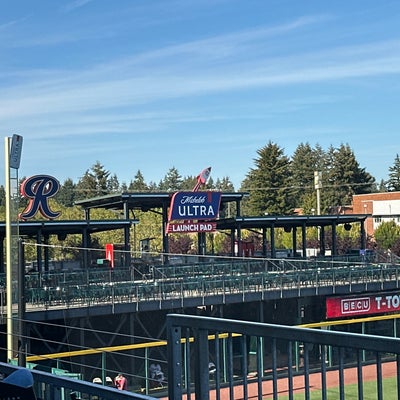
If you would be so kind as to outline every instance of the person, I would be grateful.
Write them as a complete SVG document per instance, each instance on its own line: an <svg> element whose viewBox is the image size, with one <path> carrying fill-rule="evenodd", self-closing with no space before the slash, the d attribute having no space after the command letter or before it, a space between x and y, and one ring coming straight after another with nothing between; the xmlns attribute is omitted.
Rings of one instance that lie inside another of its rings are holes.
<svg viewBox="0 0 400 400"><path fill-rule="evenodd" d="M113 387L114 385L112 378L108 376L106 376L106 386Z"/></svg>
<svg viewBox="0 0 400 400"><path fill-rule="evenodd" d="M127 381L126 377L124 377L122 373L119 373L116 377L114 381L115 387L119 390L127 390Z"/></svg>
<svg viewBox="0 0 400 400"><path fill-rule="evenodd" d="M152 363L149 368L150 376L152 384L152 387L163 387L163 383L165 379L164 374L162 370L160 365Z"/></svg>
<svg viewBox="0 0 400 400"><path fill-rule="evenodd" d="M216 367L214 363L213 362L209 362L208 367L209 369L209 373L210 379L214 379L216 371Z"/></svg>

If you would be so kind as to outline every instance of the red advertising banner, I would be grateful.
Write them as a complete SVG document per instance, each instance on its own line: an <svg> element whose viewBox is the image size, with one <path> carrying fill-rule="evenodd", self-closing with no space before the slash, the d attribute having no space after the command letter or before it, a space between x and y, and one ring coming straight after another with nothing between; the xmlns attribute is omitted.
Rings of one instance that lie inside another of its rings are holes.
<svg viewBox="0 0 400 400"><path fill-rule="evenodd" d="M371 315L400 311L400 293L392 292L386 292L372 295L367 294L360 296L338 297L326 298L326 319L338 318L353 317L364 315Z"/></svg>
<svg viewBox="0 0 400 400"><path fill-rule="evenodd" d="M189 222L175 223L168 223L167 228L167 233L191 233L208 232L212 232L216 231L216 222L193 222L187 221Z"/></svg>
<svg viewBox="0 0 400 400"><path fill-rule="evenodd" d="M106 253L106 257L105 258L110 261L110 265L113 269L114 267L114 244L107 243L105 246Z"/></svg>

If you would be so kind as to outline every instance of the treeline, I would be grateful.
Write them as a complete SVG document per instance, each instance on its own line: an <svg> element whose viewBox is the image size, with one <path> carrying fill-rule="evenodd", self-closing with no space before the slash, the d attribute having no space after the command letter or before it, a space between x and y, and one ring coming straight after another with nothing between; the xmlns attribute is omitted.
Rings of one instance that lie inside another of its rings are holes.
<svg viewBox="0 0 400 400"><path fill-rule="evenodd" d="M317 202L314 178L314 173L319 172L321 177L320 208L322 214L337 213L339 208L351 204L353 195L384 191L394 187L392 182L381 182L378 187L375 179L370 173L360 166L353 151L349 146L343 144L337 148L331 146L325 151L320 146L312 147L307 143L299 145L291 157L287 156L282 148L271 142L256 152L258 156L255 160L255 166L251 168L242 184L241 189L251 192L245 211L251 215L273 214L282 215L292 214L296 208L301 208L305 214L311 214L317 210Z"/></svg>
<svg viewBox="0 0 400 400"><path fill-rule="evenodd" d="M361 167L349 145L343 144L336 148L331 146L325 151L318 145L314 147L307 143L298 145L293 155L288 156L278 144L270 142L258 150L253 166L249 168L246 176L239 188L235 188L229 177L215 178L211 176L206 185L206 189L226 192L239 191L249 192L250 196L244 205L243 212L248 215L280 214L278 215L292 214L296 208L302 208L306 214L317 208L314 184L314 171L320 171L322 179L320 213L335 213L341 207L351 204L353 195L377 192L395 191L400 190L400 160L397 154L393 166L389 168L387 181L378 182L365 168ZM129 183L120 183L117 176L111 174L98 160L75 184L70 178L65 181L56 199L59 203L67 207L72 206L75 201L119 192L147 192L192 190L196 183L196 176L182 176L176 168L172 167L159 182L146 182L140 168Z"/></svg>
<svg viewBox="0 0 400 400"><path fill-rule="evenodd" d="M239 188L235 188L229 177L215 178L211 175L206 186L206 190L219 190L224 192L241 191L249 192L250 196L243 211L248 215L278 214L283 215L291 214L297 208L303 209L305 213L310 213L317 208L314 181L314 171L320 171L322 179L321 200L321 213L330 213L343 206L351 204L353 194L393 191L400 190L400 159L397 154L388 172L388 179L377 183L375 178L359 164L351 147L343 144L336 148L331 145L326 151L318 145L313 147L308 143L300 143L292 155L288 156L282 147L275 143L270 142L256 152L257 156L254 160L254 165L249 168L245 178ZM121 192L147 192L192 190L196 183L196 176L182 176L176 168L172 167L159 182L147 182L139 168L129 183L120 182L116 174L113 174L98 160L91 168L87 170L76 183L70 177L61 183L61 189L54 199L63 207L72 207L76 201ZM5 197L4 187L0 187L0 198L3 206Z"/></svg>
<svg viewBox="0 0 400 400"><path fill-rule="evenodd" d="M282 147L270 141L263 147L257 150L254 165L250 167L240 187L235 188L229 177L215 178L211 176L205 189L225 192L242 191L251 194L243 203L241 211L243 215L253 216L264 215L289 215L301 208L305 214L311 214L317 211L317 202L314 184L314 172L318 171L321 175L320 205L321 213L337 213L341 207L351 204L353 194L359 194L400 190L400 159L397 154L388 172L388 179L377 183L375 178L359 164L352 149L346 143L336 147L330 146L326 151L318 145L313 147L308 143L300 143L291 156L287 155ZM69 178L62 182L60 192L51 200L53 209L62 211L61 219L84 219L82 210L74 206L76 201L120 192L172 192L186 190L191 191L196 183L196 176L184 176L173 166L159 182L147 182L139 168L129 183L122 182L98 161L76 182ZM162 251L162 240L160 232L161 217L154 213L135 212L134 217L142 222L135 227L135 243L133 247L134 252L141 238L154 237L152 244L153 251ZM171 250L176 253L195 251L195 245L188 236L182 235L175 237L171 235ZM95 235L93 245L102 248L106 242L122 243L121 233L108 232ZM231 244L226 235L213 238L214 251L227 252ZM93 210L90 216L94 219L119 218L110 211L100 210ZM4 219L5 189L0 186L0 211ZM80 238L71 236L63 245L80 246ZM291 238L278 237L279 246L290 247ZM233 215L234 209L222 210L223 217ZM351 241L345 247L356 246L357 234ZM20 210L26 206L28 200L20 198ZM252 240L258 240L255 236Z"/></svg>

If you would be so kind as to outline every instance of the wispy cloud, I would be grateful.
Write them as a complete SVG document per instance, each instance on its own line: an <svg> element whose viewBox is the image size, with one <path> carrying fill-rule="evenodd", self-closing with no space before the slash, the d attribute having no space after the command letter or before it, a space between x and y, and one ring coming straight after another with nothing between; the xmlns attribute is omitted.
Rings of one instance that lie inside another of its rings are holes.
<svg viewBox="0 0 400 400"><path fill-rule="evenodd" d="M9 21L5 23L0 24L0 32L3 31L5 31L21 22L22 22L26 19L24 18L20 18L22 19L17 19Z"/></svg>
<svg viewBox="0 0 400 400"><path fill-rule="evenodd" d="M95 1L93 0L75 0L63 6L63 11L66 12L70 12L85 6L90 3Z"/></svg>
<svg viewBox="0 0 400 400"><path fill-rule="evenodd" d="M209 64L213 67L219 67L213 63L219 59L227 62L232 58L237 58L243 56L251 57L255 53L273 53L274 48L281 45L277 44L273 44L272 39L276 40L277 37L284 38L288 35L309 26L322 23L331 17L325 15L303 17L277 26L267 27L260 26L235 32L224 34L172 45L141 53L123 60L118 60L119 67L124 67L128 69L135 65L145 64L146 65L158 65L159 60L166 61L174 65L183 63L183 69L187 66L189 62L194 65L200 62L200 65ZM113 67L113 64L109 64L108 67ZM176 62L179 57L180 63Z"/></svg>
<svg viewBox="0 0 400 400"><path fill-rule="evenodd" d="M180 116L175 115L173 106L163 106L170 115L152 111L159 108L159 103L174 100L199 98L206 95L223 96L229 93L233 95L253 89L259 91L271 88L346 80L351 78L382 77L400 73L400 39L322 49L309 49L306 45L285 56L275 50L285 42L289 42L301 32L330 19L326 14L301 18L276 26L259 27L172 45L120 58L108 63L82 67L77 70L62 69L18 71L24 75L23 84L9 84L3 86L0 101L0 122L5 126L17 120L20 126L25 122L39 121L37 131L41 136L71 134L88 135L113 131L122 133L129 132L155 131L163 125L205 118L226 118L223 111L219 114L212 114L205 106L203 112L194 113L185 109L185 105L180 106ZM309 107L309 98L303 97L302 104L286 103L282 108L265 106L264 113L290 112L301 107ZM76 1L68 5L77 7L86 5L88 1ZM248 118L259 118L254 111L246 113ZM151 106L143 115L141 106ZM123 108L130 117L126 117L118 108ZM106 118L104 112L110 113Z"/></svg>
<svg viewBox="0 0 400 400"><path fill-rule="evenodd" d="M112 63L113 74L107 76L106 69L102 66L81 72L72 72L65 76L66 71L62 71L58 79L54 79L11 87L4 91L5 96L0 101L0 120L7 118L64 112L77 112L138 105L174 98L182 98L207 94L243 90L251 88L266 88L281 85L297 85L307 83L330 81L369 76L381 76L400 73L400 56L393 52L394 45L400 47L400 42L382 42L371 45L348 48L344 47L321 53L283 57L267 57L254 63L240 60L206 68L199 67L194 61L187 59L183 62L191 67L184 71L170 63L160 55L150 74L147 68L139 63L129 71L125 70L126 61L122 59L120 69L118 63Z"/></svg>

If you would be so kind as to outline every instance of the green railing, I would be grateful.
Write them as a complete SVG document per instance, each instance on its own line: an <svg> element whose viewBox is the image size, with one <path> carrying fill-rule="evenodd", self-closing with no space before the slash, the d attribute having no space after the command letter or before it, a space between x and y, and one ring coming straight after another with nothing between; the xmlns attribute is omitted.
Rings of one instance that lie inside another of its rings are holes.
<svg viewBox="0 0 400 400"><path fill-rule="evenodd" d="M69 272L54 272L27 274L25 278L26 298L27 307L48 307L62 305L68 307L110 303L138 302L152 300L162 300L174 298L203 297L214 295L227 295L235 293L254 293L275 290L333 287L346 285L394 282L396 286L400 273L400 264L385 264L347 263L334 261L276 260L272 259L242 260L235 261L204 263L174 266L151 266L146 274L137 279L133 269L93 269ZM5 281L5 277L0 277L0 281ZM13 301L18 302L17 295Z"/></svg>

